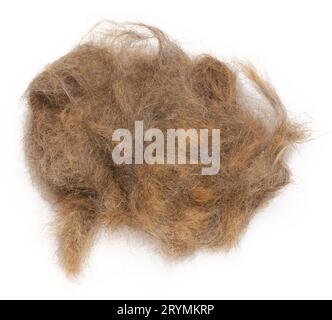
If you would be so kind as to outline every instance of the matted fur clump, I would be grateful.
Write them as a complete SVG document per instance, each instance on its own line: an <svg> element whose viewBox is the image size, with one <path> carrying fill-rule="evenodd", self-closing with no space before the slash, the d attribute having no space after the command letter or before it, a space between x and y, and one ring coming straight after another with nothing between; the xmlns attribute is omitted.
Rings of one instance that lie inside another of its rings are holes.
<svg viewBox="0 0 332 320"><path fill-rule="evenodd" d="M172 257L184 256L200 248L217 248L228 249L234 245L254 214L282 187L288 183L290 175L284 161L285 150L303 138L303 130L288 119L285 109L272 87L258 76L254 69L247 65L229 65L209 55L191 57L159 30L147 25L116 25L102 34L95 32L95 38L91 38L48 67L34 79L27 91L28 115L25 136L25 149L28 164L34 179L57 213L55 225L59 247L58 252L61 263L69 274L77 274L98 231L107 228L111 230L124 226L141 231L156 241L166 254ZM134 131L134 121L143 121L146 128L158 128L164 132L169 128L220 128L220 171L215 175L201 175L202 165L182 164L115 164L112 159L112 151L116 143L111 138L115 129L124 128Z"/></svg>

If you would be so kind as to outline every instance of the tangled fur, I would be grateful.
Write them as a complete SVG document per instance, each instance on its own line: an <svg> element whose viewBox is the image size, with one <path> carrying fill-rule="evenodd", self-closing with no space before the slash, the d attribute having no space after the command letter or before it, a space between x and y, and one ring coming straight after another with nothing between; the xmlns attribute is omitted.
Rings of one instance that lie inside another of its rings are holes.
<svg viewBox="0 0 332 320"><path fill-rule="evenodd" d="M61 263L69 274L77 274L98 231L104 228L114 229L123 226L140 230L156 241L169 256L176 257L191 253L198 248L229 248L234 245L256 211L263 206L278 190L289 182L290 173L284 162L285 150L303 138L303 129L289 120L286 112L274 89L258 75L249 65L231 66L209 55L191 57L159 30L149 25L116 25L79 45L69 53L49 66L33 80L26 93L28 113L25 135L26 158L33 177L57 213L55 225L59 246L58 252ZM201 165L114 165L111 155L114 144L111 139L113 130L120 128L133 129L135 120L143 120L146 127L164 130L168 128L220 128L221 146L221 171L213 176L200 175ZM246 90L249 85L260 99L252 99L252 93Z"/></svg>

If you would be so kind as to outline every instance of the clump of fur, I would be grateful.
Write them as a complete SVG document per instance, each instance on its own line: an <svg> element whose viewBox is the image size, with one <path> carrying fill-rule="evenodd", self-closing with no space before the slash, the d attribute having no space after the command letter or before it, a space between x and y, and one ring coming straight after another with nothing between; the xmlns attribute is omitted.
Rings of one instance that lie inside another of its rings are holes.
<svg viewBox="0 0 332 320"><path fill-rule="evenodd" d="M25 138L26 157L33 177L56 210L56 228L59 245L59 258L66 271L72 275L78 272L97 232L103 228L115 229L124 226L140 230L158 242L167 254L176 257L188 254L199 248L229 248L234 245L256 211L261 207L282 187L288 183L290 174L284 162L284 151L303 138L303 130L288 119L285 109L271 86L259 77L252 67L243 65L236 69L209 55L191 57L159 30L145 25L116 26L94 39L90 39L48 67L34 79L27 91L26 97L29 107ZM144 127L165 130L169 128L215 128L221 131L221 171L215 176L201 176L199 165L115 165L112 160L112 132L119 128L133 129L135 120L144 120ZM250 98L239 78L239 74L245 75L263 102L259 105L257 101Z"/></svg>

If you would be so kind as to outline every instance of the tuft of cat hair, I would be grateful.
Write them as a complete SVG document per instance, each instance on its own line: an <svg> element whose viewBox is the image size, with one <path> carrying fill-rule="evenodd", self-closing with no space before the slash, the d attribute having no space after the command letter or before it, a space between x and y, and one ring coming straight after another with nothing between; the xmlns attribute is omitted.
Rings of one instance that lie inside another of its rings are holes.
<svg viewBox="0 0 332 320"><path fill-rule="evenodd" d="M284 107L272 86L260 77L252 66L245 64L228 64L209 55L190 56L157 28L141 24L116 24L112 23L95 32L66 55L48 66L32 81L25 95L28 107L24 142L26 158L32 176L44 197L53 205L55 213L54 226L58 243L58 254L60 262L68 274L74 275L78 273L98 232L104 229L114 230L123 227L139 231L157 244L167 256L176 258L190 254L199 248L228 249L235 245L255 213L284 186L290 182L290 173L285 163L285 154L294 144L303 141L304 133L302 126L290 120ZM134 130L134 122L140 120L148 128L158 128L164 132L169 128L215 128L220 130L220 150L221 168L217 175L201 175L201 165L147 165L116 165L112 159L113 142L112 133L119 128Z"/></svg>

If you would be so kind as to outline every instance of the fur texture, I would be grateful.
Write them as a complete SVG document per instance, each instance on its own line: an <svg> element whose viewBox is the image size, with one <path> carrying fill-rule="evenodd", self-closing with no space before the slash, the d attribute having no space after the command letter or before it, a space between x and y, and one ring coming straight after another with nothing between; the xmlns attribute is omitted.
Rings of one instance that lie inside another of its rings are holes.
<svg viewBox="0 0 332 320"><path fill-rule="evenodd" d="M113 229L123 226L140 230L156 241L169 256L177 257L189 254L199 248L219 248L228 249L234 245L256 211L265 204L278 190L289 182L290 174L284 162L285 150L303 138L303 130L288 119L285 109L272 87L258 76L254 69L247 65L233 67L209 55L191 57L159 30L148 25L115 25L104 33L79 45L67 55L50 65L33 80L26 93L28 112L25 136L26 158L33 177L43 194L57 211L55 225L59 246L58 254L62 265L69 274L77 274L98 231L104 228ZM221 133L221 170L216 176L201 176L201 165L115 165L112 160L112 132L119 128L133 129L135 120L143 120L146 127L164 130L168 128L218 128ZM253 94L261 98L252 100ZM254 92L248 93L248 85Z"/></svg>

